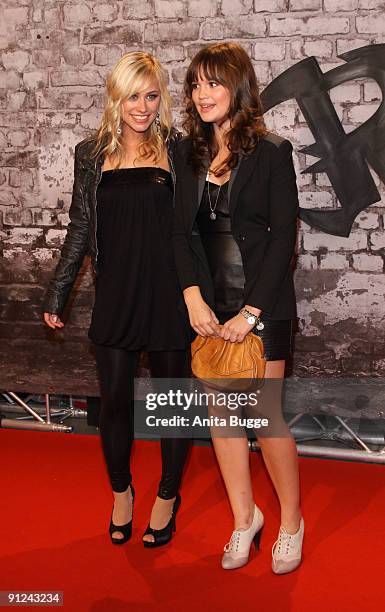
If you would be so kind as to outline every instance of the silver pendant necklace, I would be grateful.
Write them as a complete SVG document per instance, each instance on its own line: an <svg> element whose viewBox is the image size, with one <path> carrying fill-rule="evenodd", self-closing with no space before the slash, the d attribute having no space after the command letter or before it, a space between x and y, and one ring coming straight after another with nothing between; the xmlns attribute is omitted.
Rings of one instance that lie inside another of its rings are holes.
<svg viewBox="0 0 385 612"><path fill-rule="evenodd" d="M222 185L219 185L219 189L217 195L214 205L213 207L212 205L209 184L210 184L209 177L209 170L207 173L206 181L207 179L208 197L209 205L210 211L211 211L209 216L210 220L215 221L217 216L215 212L217 204L221 189Z"/></svg>

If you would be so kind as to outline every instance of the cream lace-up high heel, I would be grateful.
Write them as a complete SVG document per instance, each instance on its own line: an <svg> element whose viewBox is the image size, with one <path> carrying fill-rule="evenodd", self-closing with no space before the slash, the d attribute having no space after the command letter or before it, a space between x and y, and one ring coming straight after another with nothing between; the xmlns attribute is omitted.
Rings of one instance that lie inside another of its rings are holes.
<svg viewBox="0 0 385 612"><path fill-rule="evenodd" d="M304 519L301 517L299 530L294 534L289 534L283 526L280 527L278 538L272 548L272 571L277 574L282 574L290 572L296 569L300 565L302 557L302 548L304 533Z"/></svg>
<svg viewBox="0 0 385 612"><path fill-rule="evenodd" d="M250 527L245 530L237 530L233 531L230 541L225 546L221 564L223 569L234 569L242 567L248 563L251 544L253 540L257 551L259 548L261 534L264 523L264 517L259 508L255 504L254 509L254 516Z"/></svg>

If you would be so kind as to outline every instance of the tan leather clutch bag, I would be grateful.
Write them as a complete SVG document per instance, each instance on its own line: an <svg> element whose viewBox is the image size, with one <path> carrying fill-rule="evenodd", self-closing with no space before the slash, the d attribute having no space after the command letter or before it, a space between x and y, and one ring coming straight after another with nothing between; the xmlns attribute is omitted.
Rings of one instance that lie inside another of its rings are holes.
<svg viewBox="0 0 385 612"><path fill-rule="evenodd" d="M205 337L197 336L191 345L192 359L192 371L195 376L209 385L224 390L245 390L252 387L261 386L265 373L266 361L264 357L264 349L262 339L251 332L249 332L242 343L233 343L220 338Z"/></svg>

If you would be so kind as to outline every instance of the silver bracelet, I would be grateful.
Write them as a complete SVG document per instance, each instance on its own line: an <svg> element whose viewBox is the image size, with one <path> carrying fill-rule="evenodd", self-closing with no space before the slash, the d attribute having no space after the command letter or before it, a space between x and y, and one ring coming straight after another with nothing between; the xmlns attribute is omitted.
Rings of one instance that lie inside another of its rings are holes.
<svg viewBox="0 0 385 612"><path fill-rule="evenodd" d="M247 321L250 325L256 326L257 330L261 331L262 330L264 329L264 325L259 316L257 316L249 311L245 308L244 308L240 311L239 315L240 313Z"/></svg>

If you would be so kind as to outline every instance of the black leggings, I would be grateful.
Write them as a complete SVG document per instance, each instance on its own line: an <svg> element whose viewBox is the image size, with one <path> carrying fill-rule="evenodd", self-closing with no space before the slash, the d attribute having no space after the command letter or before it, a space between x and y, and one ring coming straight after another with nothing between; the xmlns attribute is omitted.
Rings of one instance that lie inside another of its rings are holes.
<svg viewBox="0 0 385 612"><path fill-rule="evenodd" d="M134 433L134 379L141 352L95 345L97 366L99 373L101 396L100 431L103 451L112 488L116 492L124 492L132 480L130 469L130 456ZM163 499L170 499L176 496L179 489L182 473L190 444L190 439L164 438L161 442L162 474L157 495ZM153 378L185 378L190 376L190 350L179 350L175 351L148 352L151 372Z"/></svg>

